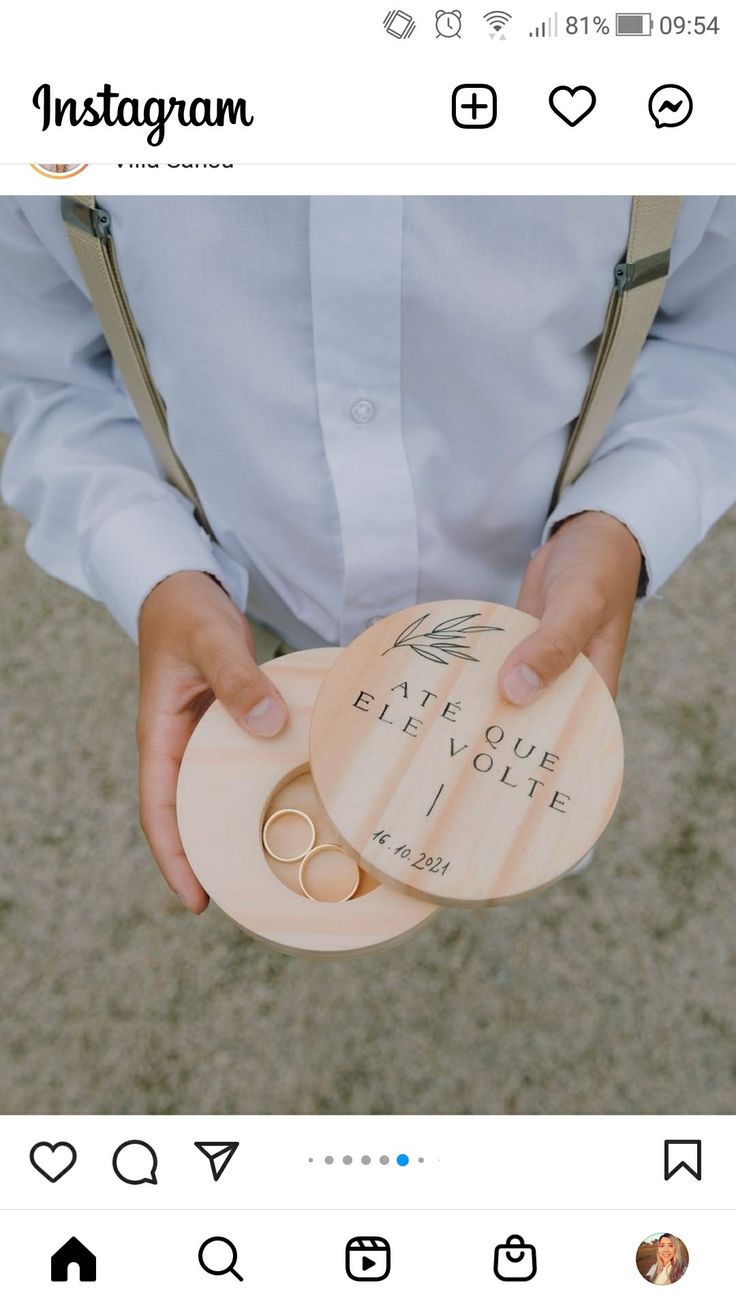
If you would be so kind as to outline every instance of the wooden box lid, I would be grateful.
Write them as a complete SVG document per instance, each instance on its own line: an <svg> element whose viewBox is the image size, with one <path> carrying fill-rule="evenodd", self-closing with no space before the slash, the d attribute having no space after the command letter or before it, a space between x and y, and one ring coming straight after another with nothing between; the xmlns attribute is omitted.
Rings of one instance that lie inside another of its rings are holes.
<svg viewBox="0 0 736 1308"><path fill-rule="evenodd" d="M357 637L328 669L312 710L309 745L312 776L320 799L336 829L363 867L417 896L443 905L482 906L523 896L551 882L575 865L599 838L613 814L623 779L623 739L614 703L601 677L583 655L527 708L510 705L499 693L497 674L509 651L539 625L536 619L500 604L460 599L421 604L384 618Z"/></svg>

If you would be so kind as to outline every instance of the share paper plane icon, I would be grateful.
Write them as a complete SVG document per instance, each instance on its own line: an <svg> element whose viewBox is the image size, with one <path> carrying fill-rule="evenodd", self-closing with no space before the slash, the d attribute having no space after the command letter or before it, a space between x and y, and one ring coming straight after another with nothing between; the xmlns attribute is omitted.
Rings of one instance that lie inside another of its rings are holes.
<svg viewBox="0 0 736 1308"><path fill-rule="evenodd" d="M196 1147L209 1161L213 1179L217 1183L239 1146L239 1142L194 1142Z"/></svg>

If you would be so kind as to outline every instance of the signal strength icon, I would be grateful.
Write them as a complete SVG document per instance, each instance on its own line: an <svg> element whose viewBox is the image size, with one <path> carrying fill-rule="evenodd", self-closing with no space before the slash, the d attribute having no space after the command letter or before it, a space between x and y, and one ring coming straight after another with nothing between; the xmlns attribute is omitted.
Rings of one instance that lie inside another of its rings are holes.
<svg viewBox="0 0 736 1308"><path fill-rule="evenodd" d="M489 25L491 29L490 33L491 39L496 39L507 40L503 30L511 20L511 15L504 11L490 11L484 15L484 19Z"/></svg>
<svg viewBox="0 0 736 1308"><path fill-rule="evenodd" d="M558 37L559 15L555 13L546 19L532 31L530 31L529 36L535 38Z"/></svg>

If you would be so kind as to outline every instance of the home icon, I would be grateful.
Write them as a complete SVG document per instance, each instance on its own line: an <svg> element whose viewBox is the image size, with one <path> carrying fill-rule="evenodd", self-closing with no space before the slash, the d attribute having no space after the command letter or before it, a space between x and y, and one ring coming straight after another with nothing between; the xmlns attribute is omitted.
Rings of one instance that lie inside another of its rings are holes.
<svg viewBox="0 0 736 1308"><path fill-rule="evenodd" d="M67 1281L70 1266L76 1264L79 1270L79 1282L96 1282L96 1257L76 1237L72 1237L51 1256L51 1282Z"/></svg>

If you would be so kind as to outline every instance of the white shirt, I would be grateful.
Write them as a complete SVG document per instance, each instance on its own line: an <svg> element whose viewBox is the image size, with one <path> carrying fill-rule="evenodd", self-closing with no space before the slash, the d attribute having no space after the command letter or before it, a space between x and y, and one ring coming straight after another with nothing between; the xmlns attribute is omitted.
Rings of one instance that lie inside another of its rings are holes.
<svg viewBox="0 0 736 1308"><path fill-rule="evenodd" d="M672 1264L663 1265L659 1272L657 1272L657 1264L655 1263L648 1274L654 1285L664 1285L670 1283Z"/></svg>
<svg viewBox="0 0 736 1308"><path fill-rule="evenodd" d="M629 390L595 459L548 518L548 502L570 427L582 403L617 264L625 252L631 197L455 198L99 197L109 211L124 283L167 409L173 443L198 490L221 547L212 547L182 497L163 482L106 349L53 197L0 201L0 428L12 434L1 481L4 498L31 521L27 551L46 570L104 602L132 636L142 599L161 578L183 568L218 574L238 603L297 645L345 644L373 618L421 601L457 596L514 603L525 564L555 521L583 509L602 509L626 523L642 545L650 592L656 591L736 497L736 199L695 197L683 203L664 303Z"/></svg>

